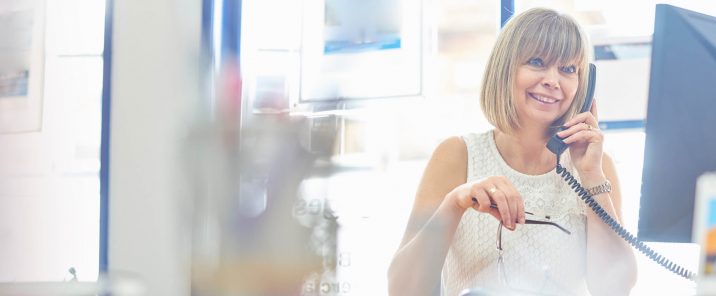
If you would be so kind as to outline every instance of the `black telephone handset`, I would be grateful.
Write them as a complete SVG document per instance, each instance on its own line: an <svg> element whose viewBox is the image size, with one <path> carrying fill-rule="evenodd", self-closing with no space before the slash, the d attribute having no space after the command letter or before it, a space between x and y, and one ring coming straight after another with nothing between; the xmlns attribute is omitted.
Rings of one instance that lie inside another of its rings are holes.
<svg viewBox="0 0 716 296"><path fill-rule="evenodd" d="M579 112L580 113L586 112L590 110L592 105L594 92L595 88L596 78L596 66L590 62L589 67L589 71L588 84L586 94L586 98L583 105ZM563 142L561 138L554 134L550 139L547 145L548 149L558 156L559 156L567 149L568 145Z"/></svg>
<svg viewBox="0 0 716 296"><path fill-rule="evenodd" d="M602 220L614 231L628 243L651 259L665 268L689 280L694 280L695 274L684 268L672 262L668 259L657 253L630 233L603 209L572 175L569 171L560 164L560 155L569 147L555 133L548 142L547 147L551 152L557 155L556 173L562 177L578 195L597 215ZM579 113L588 112L591 108L593 98L596 79L596 65L589 63L589 83L587 88L586 99Z"/></svg>

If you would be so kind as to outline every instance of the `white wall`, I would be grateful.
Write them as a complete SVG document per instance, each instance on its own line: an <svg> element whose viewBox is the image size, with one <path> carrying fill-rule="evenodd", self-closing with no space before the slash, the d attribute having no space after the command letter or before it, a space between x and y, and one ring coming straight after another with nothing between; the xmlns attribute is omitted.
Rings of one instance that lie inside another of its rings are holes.
<svg viewBox="0 0 716 296"><path fill-rule="evenodd" d="M36 131L11 134L0 134L0 282L39 281L61 281L70 279L69 267L74 267L80 280L93 280L97 278L99 243L99 153L102 68L102 48L104 9L104 0L71 0L49 1L36 1L36 3L46 2L44 25L45 35L43 51L44 65L42 92L42 127Z"/></svg>
<svg viewBox="0 0 716 296"><path fill-rule="evenodd" d="M186 184L182 180L181 168L183 164L182 141L192 126L192 114L196 114L200 104L198 64L199 56L201 1L177 0L134 1L120 0L114 2L113 54L112 69L112 105L110 147L109 236L109 266L111 274L136 276L146 287L146 295L189 295L189 277L187 229L180 211L180 205L187 191Z"/></svg>

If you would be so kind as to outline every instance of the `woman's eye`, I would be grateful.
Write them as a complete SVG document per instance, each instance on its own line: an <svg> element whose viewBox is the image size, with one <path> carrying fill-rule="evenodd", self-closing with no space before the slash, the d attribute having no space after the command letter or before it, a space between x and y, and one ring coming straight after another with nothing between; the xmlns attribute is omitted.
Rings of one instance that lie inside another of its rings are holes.
<svg viewBox="0 0 716 296"><path fill-rule="evenodd" d="M575 66L573 65L569 65L571 66L567 66L561 67L563 72L566 73L571 74L576 72L577 70Z"/></svg>
<svg viewBox="0 0 716 296"><path fill-rule="evenodd" d="M539 67L543 67L544 65L544 63L542 59L538 58L530 58L532 59L528 60L528 64L534 66Z"/></svg>

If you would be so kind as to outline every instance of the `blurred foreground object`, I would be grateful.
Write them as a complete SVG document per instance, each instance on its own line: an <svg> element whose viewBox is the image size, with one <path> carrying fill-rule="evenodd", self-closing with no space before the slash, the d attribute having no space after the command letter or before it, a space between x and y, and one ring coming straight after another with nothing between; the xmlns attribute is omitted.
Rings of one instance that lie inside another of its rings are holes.
<svg viewBox="0 0 716 296"><path fill-rule="evenodd" d="M300 200L299 188L303 180L319 168L319 163L328 163L336 133L329 129L312 132L311 119L272 115L258 117L241 129L231 124L214 124L201 129L190 137L189 146L191 157L188 170L194 198L190 206L192 217L192 294L200 295L300 295L303 281L310 276L335 270L336 233L338 226L335 220L322 217L294 215L293 207Z"/></svg>

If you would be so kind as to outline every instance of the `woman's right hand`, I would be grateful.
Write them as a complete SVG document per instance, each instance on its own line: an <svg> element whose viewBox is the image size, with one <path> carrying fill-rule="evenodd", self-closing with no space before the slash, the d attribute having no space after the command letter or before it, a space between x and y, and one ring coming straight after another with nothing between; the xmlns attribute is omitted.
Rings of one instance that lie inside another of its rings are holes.
<svg viewBox="0 0 716 296"><path fill-rule="evenodd" d="M524 203L522 197L509 180L503 176L493 176L471 182L465 183L456 187L446 196L446 200L454 202L460 208L464 210L472 208L480 212L488 213L500 221L507 229L514 230L517 223L524 224L525 220ZM494 203L497 208L491 207Z"/></svg>

